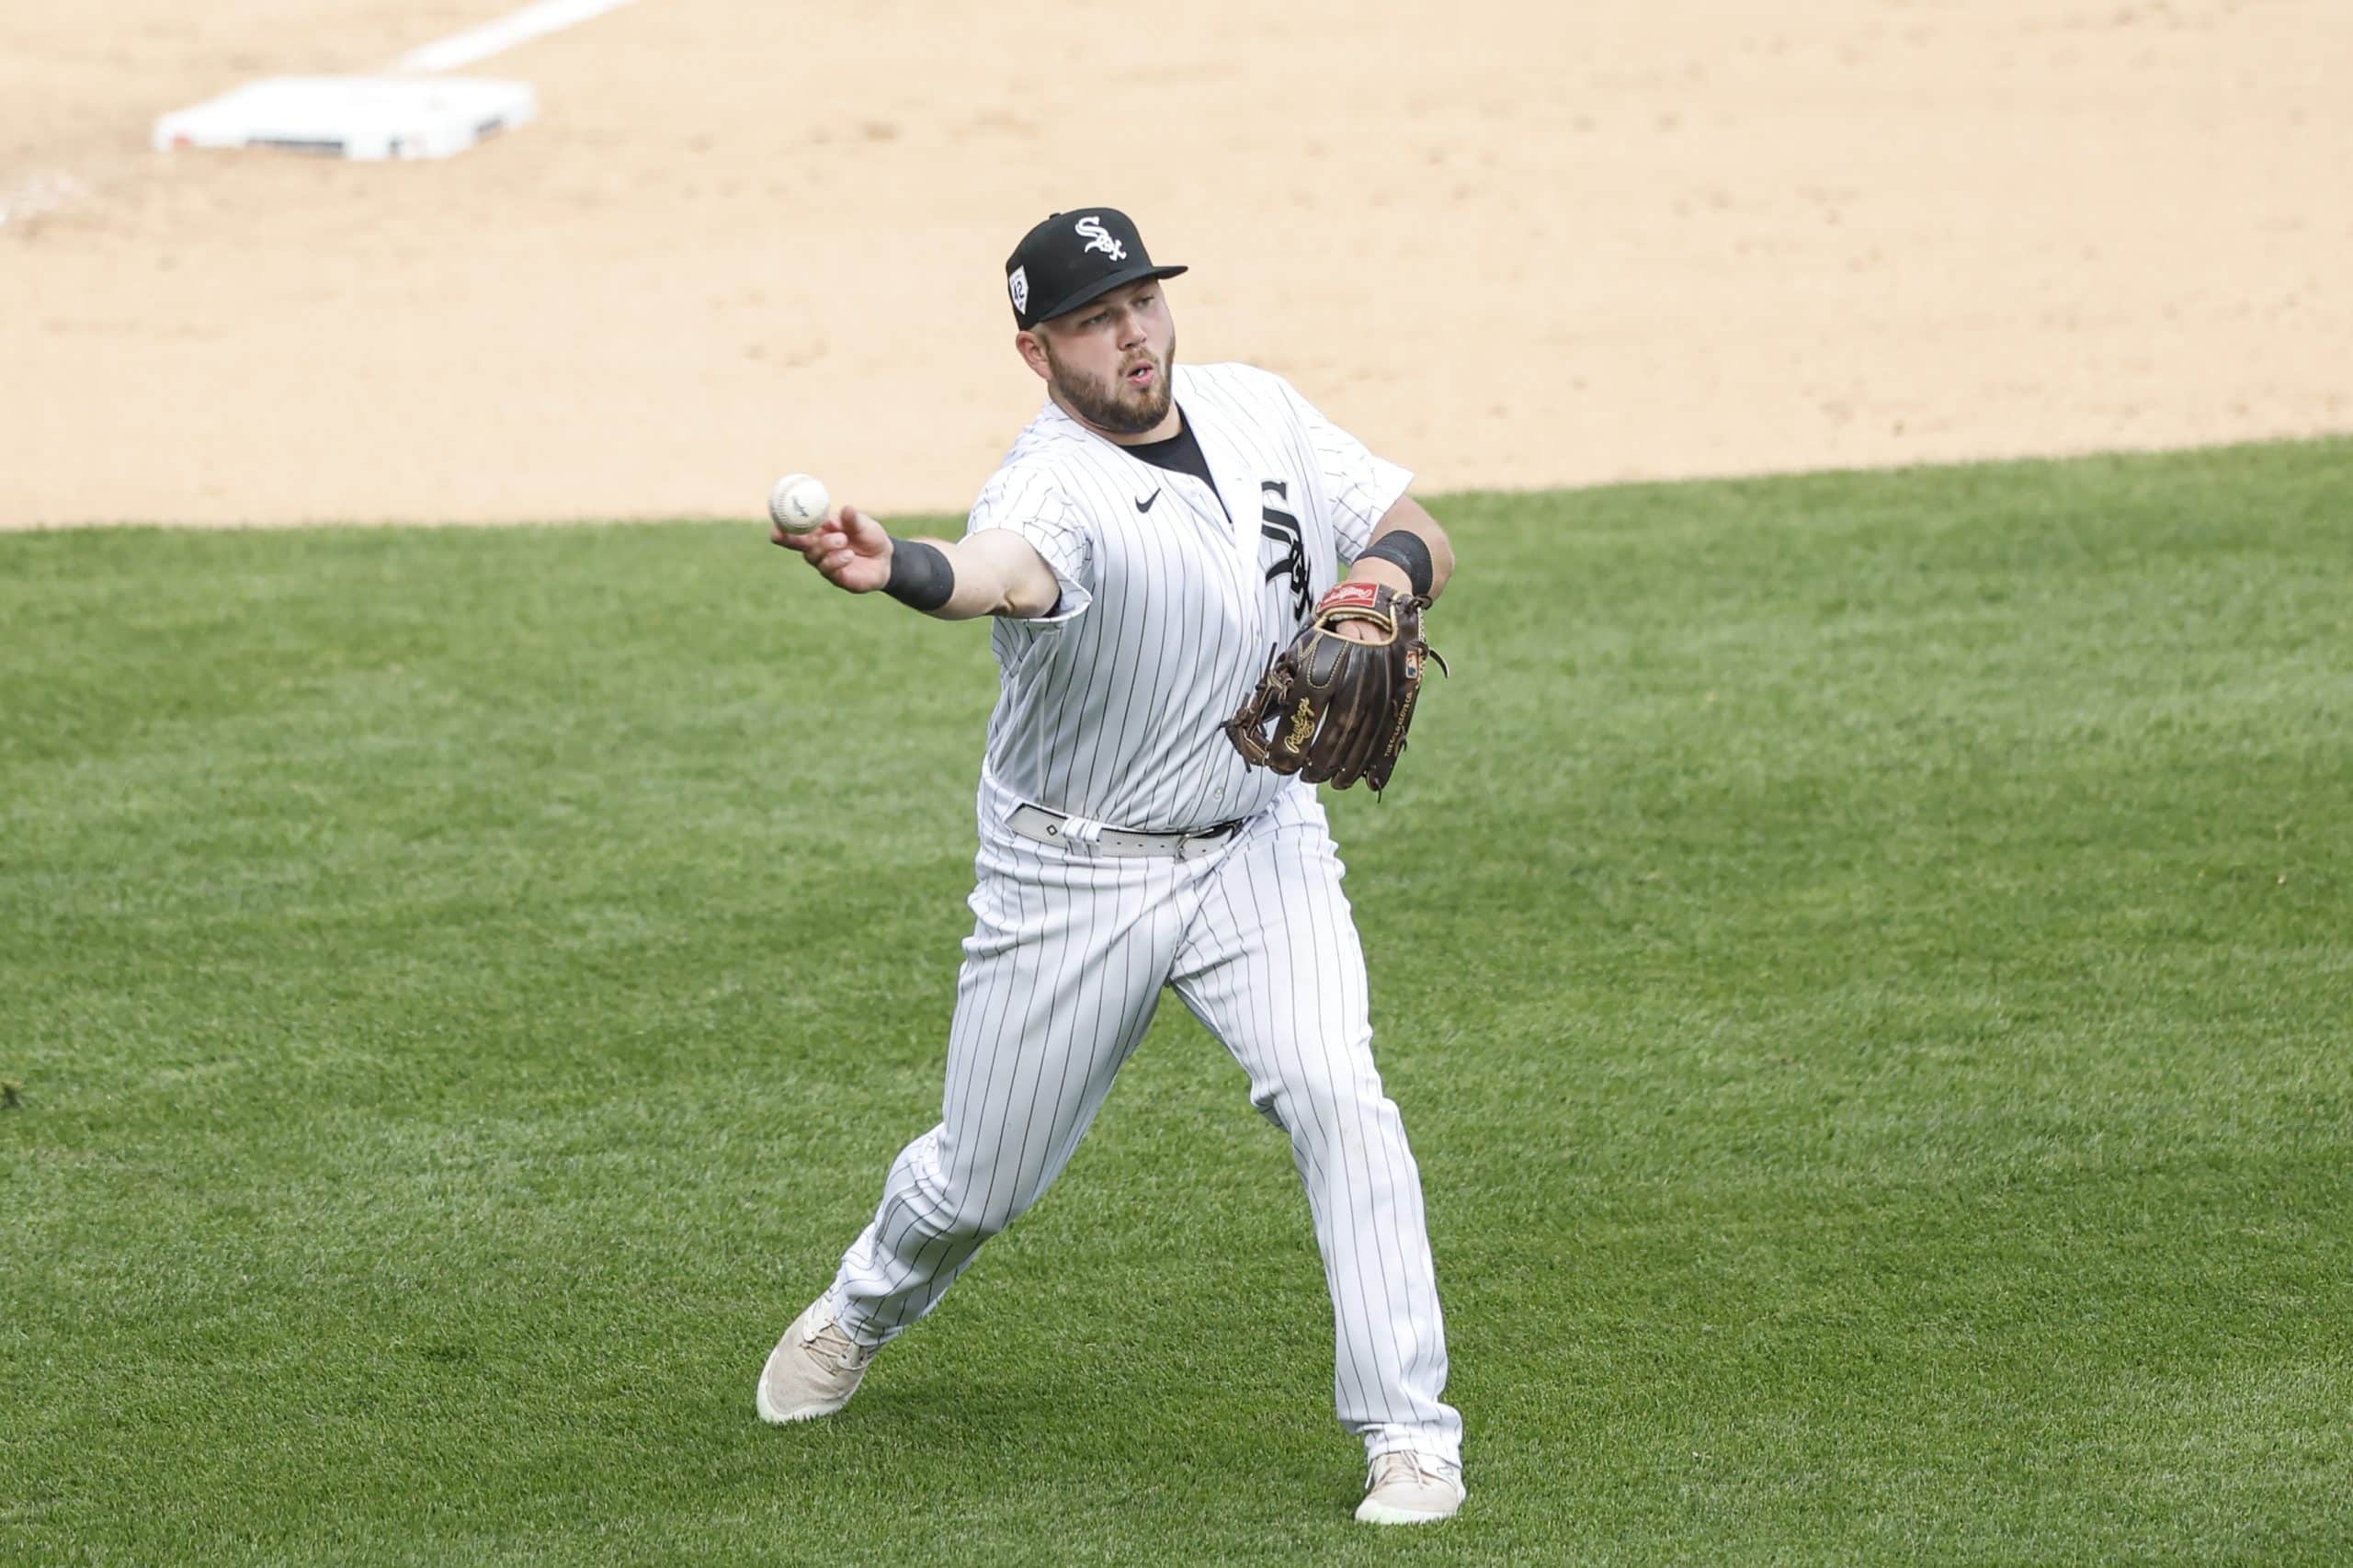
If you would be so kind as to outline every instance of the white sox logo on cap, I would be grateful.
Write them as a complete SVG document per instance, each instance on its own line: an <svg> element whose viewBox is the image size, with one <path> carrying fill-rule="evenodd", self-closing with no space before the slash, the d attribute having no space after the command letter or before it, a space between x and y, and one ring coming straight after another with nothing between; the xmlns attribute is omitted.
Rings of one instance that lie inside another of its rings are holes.
<svg viewBox="0 0 2353 1568"><path fill-rule="evenodd" d="M1125 247L1106 231L1098 216L1089 215L1078 221L1075 226L1075 232L1088 240L1081 254L1099 250L1105 252L1113 262L1124 261L1126 255Z"/></svg>
<svg viewBox="0 0 2353 1568"><path fill-rule="evenodd" d="M1025 332L1120 288L1149 278L1174 277L1186 270L1182 266L1155 266L1141 233L1129 217L1117 208L1098 207L1089 210L1074 208L1053 211L1027 233L1005 263L1005 281L1017 323Z"/></svg>

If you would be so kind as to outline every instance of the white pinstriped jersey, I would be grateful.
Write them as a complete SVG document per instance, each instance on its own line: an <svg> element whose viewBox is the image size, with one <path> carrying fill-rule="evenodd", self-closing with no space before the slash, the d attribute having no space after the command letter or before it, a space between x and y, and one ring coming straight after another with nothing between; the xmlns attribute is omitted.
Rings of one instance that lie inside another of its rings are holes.
<svg viewBox="0 0 2353 1568"><path fill-rule="evenodd" d="M1087 429L1050 401L1017 439L970 512L966 534L1007 528L1035 545L1061 584L1061 599L1048 618L997 620L992 637L1004 684L988 732L982 795L982 822L992 826L1018 801L1120 827L1148 831L1196 829L1253 815L1297 780L1247 766L1220 729L1254 687L1272 651L1290 641L1413 477L1324 418L1279 376L1245 364L1176 366L1173 393L1217 483L1162 469Z"/></svg>

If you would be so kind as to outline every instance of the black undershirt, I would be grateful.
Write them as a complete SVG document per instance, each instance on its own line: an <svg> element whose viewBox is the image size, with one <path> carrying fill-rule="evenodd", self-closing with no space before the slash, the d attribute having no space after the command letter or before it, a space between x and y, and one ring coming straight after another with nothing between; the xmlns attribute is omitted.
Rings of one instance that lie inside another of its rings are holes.
<svg viewBox="0 0 2353 1568"><path fill-rule="evenodd" d="M1179 406L1180 429L1176 435L1163 440L1125 447L1127 452L1154 466L1169 472L1193 475L1210 485L1214 493L1216 486L1198 441Z"/></svg>

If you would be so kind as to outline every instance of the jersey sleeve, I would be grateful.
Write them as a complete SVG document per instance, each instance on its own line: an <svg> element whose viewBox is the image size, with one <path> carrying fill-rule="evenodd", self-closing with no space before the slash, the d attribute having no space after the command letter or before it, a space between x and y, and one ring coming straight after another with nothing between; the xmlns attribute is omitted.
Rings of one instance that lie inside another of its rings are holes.
<svg viewBox="0 0 2353 1568"><path fill-rule="evenodd" d="M1369 544L1373 528L1407 489L1414 476L1410 471L1376 456L1358 438L1330 422L1287 381L1281 381L1282 392L1301 423L1320 472L1324 494L1331 509L1337 551L1343 561L1351 563Z"/></svg>
<svg viewBox="0 0 2353 1568"><path fill-rule="evenodd" d="M1027 624L1055 623L1070 620L1088 608L1094 598L1095 550L1083 513L1073 506L1050 476L1034 469L1006 468L992 476L968 516L965 538L994 528L1012 531L1033 546L1052 571L1061 591L1058 601L1047 615L1031 619Z"/></svg>

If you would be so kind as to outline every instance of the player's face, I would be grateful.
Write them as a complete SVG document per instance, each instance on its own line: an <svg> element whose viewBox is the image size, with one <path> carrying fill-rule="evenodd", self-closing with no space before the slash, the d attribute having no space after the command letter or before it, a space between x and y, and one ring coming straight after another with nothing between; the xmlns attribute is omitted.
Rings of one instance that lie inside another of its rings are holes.
<svg viewBox="0 0 2353 1568"><path fill-rule="evenodd" d="M1115 290L1069 314L1040 324L1035 335L1043 350L1049 382L1063 405L1087 423L1108 434L1132 437L1151 434L1169 417L1173 394L1170 374L1175 350L1174 324L1158 279L1149 279Z"/></svg>

